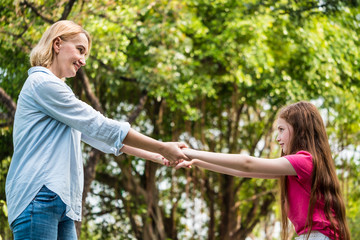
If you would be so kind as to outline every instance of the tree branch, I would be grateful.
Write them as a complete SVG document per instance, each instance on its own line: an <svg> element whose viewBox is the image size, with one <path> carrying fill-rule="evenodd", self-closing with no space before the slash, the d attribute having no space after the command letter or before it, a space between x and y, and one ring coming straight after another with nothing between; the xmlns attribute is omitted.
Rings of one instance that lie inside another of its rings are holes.
<svg viewBox="0 0 360 240"><path fill-rule="evenodd" d="M269 193L265 195L268 195L261 204L259 203L258 199L256 199L253 206L248 213L247 216L237 229L233 232L232 237L232 238L237 239L244 239L248 236L259 222L261 217L265 216L269 213L269 208L273 202L274 202L275 198L272 193ZM258 214L254 214L258 209L260 206L260 211Z"/></svg>
<svg viewBox="0 0 360 240"><path fill-rule="evenodd" d="M34 13L46 22L50 24L52 24L56 22L56 21L47 17L42 14L40 9L32 3L28 2L27 0L23 0L20 4L30 8ZM68 17L76 0L71 0L69 1L68 1L64 8L62 15L58 21L61 20L66 20Z"/></svg>
<svg viewBox="0 0 360 240"><path fill-rule="evenodd" d="M147 91L145 90L143 91L138 104L135 108L135 109L130 115L128 118L128 121L130 124L133 123L140 114L143 109L148 98Z"/></svg>
<svg viewBox="0 0 360 240"><path fill-rule="evenodd" d="M69 0L71 1L67 1L69 2L65 5L64 10L60 19L58 20L66 20L71 11L72 8L76 0Z"/></svg>
<svg viewBox="0 0 360 240"><path fill-rule="evenodd" d="M11 36L15 38L16 39L21 39L30 50L32 47L32 46L31 42L27 41L23 36L29 28L32 23L26 23L26 18L24 21L24 25L25 25L22 30L21 33L17 34L7 31L0 31L0 33L3 33ZM23 50L24 52L24 49L22 46L18 46ZM15 29L18 30L18 28ZM27 51L25 51L25 52L29 52Z"/></svg>
<svg viewBox="0 0 360 240"><path fill-rule="evenodd" d="M126 214L130 221L131 226L137 239L142 239L142 227L137 225L134 214L132 214L131 203L124 198L120 193L119 196L121 200L123 203ZM136 203L134 204L133 202L134 206Z"/></svg>
<svg viewBox="0 0 360 240"><path fill-rule="evenodd" d="M252 202L265 195L272 194L278 193L276 192L279 190L275 189L272 189L267 191L261 192L259 192L259 193L252 196L246 199L236 202L234 206L233 205L233 209L234 211L239 208L242 203L247 202Z"/></svg>
<svg viewBox="0 0 360 240"><path fill-rule="evenodd" d="M284 6L274 9L274 12L279 11L283 11L282 15L284 14L295 15L300 15L301 13L310 12L310 14L319 13L324 13L321 11L311 12L315 9L320 9L324 8L329 9L332 7L333 8L332 11L334 11L338 10L336 5L333 4L336 2L330 3L332 2L327 2L322 4L318 4L318 2L310 2L309 1L308 6L305 6L297 10L294 10L288 7Z"/></svg>
<svg viewBox="0 0 360 240"><path fill-rule="evenodd" d="M82 84L87 98L90 102L93 107L98 111L102 113L104 113L104 111L98 99L93 93L91 90L90 83L88 78L83 69L84 68L80 68L77 73L76 76L76 78L80 80Z"/></svg>
<svg viewBox="0 0 360 240"><path fill-rule="evenodd" d="M84 186L82 200L82 218L85 214L85 207L86 199L90 190L91 184L94 179L95 179L96 171L96 166L100 158L103 154L103 153L98 150L94 148L93 147L91 151L89 154L89 158L86 165L84 167ZM76 222L76 229L78 238L80 238L81 230L81 222Z"/></svg>
<svg viewBox="0 0 360 240"><path fill-rule="evenodd" d="M92 58L99 62L99 64L107 70L113 73L117 73L117 71L116 70L99 59L95 58ZM137 79L135 78L130 78L122 76L119 76L121 77L117 77L126 82L137 82Z"/></svg>
<svg viewBox="0 0 360 240"><path fill-rule="evenodd" d="M10 127L12 124L9 122L5 123L1 123L0 125L0 128Z"/></svg>
<svg viewBox="0 0 360 240"><path fill-rule="evenodd" d="M86 198L90 189L92 181L95 179L96 173L96 166L101 156L103 156L103 153L93 147L90 153L88 161L84 168L84 186L82 203L84 207L85 205ZM81 82L87 98L90 102L93 107L99 112L104 113L104 111L98 99L91 90L90 83L88 78L83 69L82 68L77 71L76 78L80 80ZM81 227L81 222L77 222L76 225L77 235L80 239ZM82 212L83 217L85 209L83 206Z"/></svg>
<svg viewBox="0 0 360 240"><path fill-rule="evenodd" d="M0 31L0 33L1 33L14 37L16 39L21 39L25 44L28 48L28 49L24 48L23 46L18 44L14 41L13 45L14 44L18 46L18 47L22 49L22 51L27 52L29 52L29 49L31 49L32 46L30 42L23 38L23 33L19 34L15 34L7 31Z"/></svg>
<svg viewBox="0 0 360 240"><path fill-rule="evenodd" d="M12 99L5 91L4 89L0 87L0 102L7 108L9 115L10 118L7 120L10 120L10 122L13 122L15 114L16 108L16 104Z"/></svg>
<svg viewBox="0 0 360 240"><path fill-rule="evenodd" d="M46 22L51 24L55 23L55 21L41 14L39 10L36 6L31 3L30 3L26 0L22 0L24 1L19 4L24 5L25 5L25 6L30 8L34 13Z"/></svg>

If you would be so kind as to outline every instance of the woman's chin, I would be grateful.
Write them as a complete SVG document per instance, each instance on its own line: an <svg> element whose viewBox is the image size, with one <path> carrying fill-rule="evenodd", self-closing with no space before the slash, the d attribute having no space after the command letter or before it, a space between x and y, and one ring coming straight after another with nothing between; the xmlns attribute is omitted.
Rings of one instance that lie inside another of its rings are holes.
<svg viewBox="0 0 360 240"><path fill-rule="evenodd" d="M76 75L76 71L73 72L68 74L63 78L69 78L77 76Z"/></svg>

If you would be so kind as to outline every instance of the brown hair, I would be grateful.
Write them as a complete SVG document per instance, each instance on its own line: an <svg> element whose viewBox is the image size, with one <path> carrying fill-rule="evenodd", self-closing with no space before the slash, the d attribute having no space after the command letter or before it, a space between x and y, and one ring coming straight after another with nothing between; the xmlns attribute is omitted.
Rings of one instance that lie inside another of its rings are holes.
<svg viewBox="0 0 360 240"><path fill-rule="evenodd" d="M57 22L52 25L45 31L37 45L33 48L30 54L30 60L31 66L39 66L48 67L52 65L54 54L53 43L55 39L59 37L65 41L71 39L76 35L80 33L84 33L88 40L88 53L90 52L91 44L91 40L90 36L87 31L84 30L81 26L77 24L72 21L67 20L63 20Z"/></svg>
<svg viewBox="0 0 360 240"><path fill-rule="evenodd" d="M345 206L342 196L340 186L330 148L323 120L319 112L315 106L309 102L301 101L285 107L279 112L279 118L283 119L293 127L293 134L290 143L289 154L294 154L301 150L309 152L313 158L312 182L311 189L309 206L307 216L306 228L308 229L308 237L310 233L313 225L313 215L316 202L322 198L324 202L324 211L326 218L330 221L331 229L334 234L334 239L345 240L350 240L350 232L347 224ZM281 222L282 230L281 235L282 239L286 240L288 236L287 203L287 177L285 176L280 179L281 195Z"/></svg>

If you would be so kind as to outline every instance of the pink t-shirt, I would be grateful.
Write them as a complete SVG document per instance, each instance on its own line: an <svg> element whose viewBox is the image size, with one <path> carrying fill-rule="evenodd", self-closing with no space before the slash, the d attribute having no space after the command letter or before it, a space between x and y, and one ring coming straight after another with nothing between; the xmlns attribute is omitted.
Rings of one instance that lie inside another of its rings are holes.
<svg viewBox="0 0 360 240"><path fill-rule="evenodd" d="M297 154L284 156L290 162L297 174L297 176L287 176L287 186L289 207L288 212L288 216L290 220L293 224L298 235L307 233L307 229L305 227L307 216L311 190L311 175L313 167L312 156L311 154L305 151L300 151L296 153ZM327 220L323 210L324 203L321 199L315 206L313 217L313 223L312 230L320 232L332 239L334 238L333 231L330 230L330 222Z"/></svg>

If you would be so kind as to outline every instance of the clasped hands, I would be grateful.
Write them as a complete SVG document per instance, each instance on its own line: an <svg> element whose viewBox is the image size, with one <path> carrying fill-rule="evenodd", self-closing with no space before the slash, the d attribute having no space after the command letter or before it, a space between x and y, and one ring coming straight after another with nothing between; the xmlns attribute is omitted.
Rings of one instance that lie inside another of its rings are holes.
<svg viewBox="0 0 360 240"><path fill-rule="evenodd" d="M190 156L185 154L186 150L190 148L184 143L176 142L167 142L163 144L167 145L166 146L164 150L162 151L162 155L158 156L162 159L162 164L169 167L174 167L175 169L184 168L191 168L193 161L190 157Z"/></svg>

